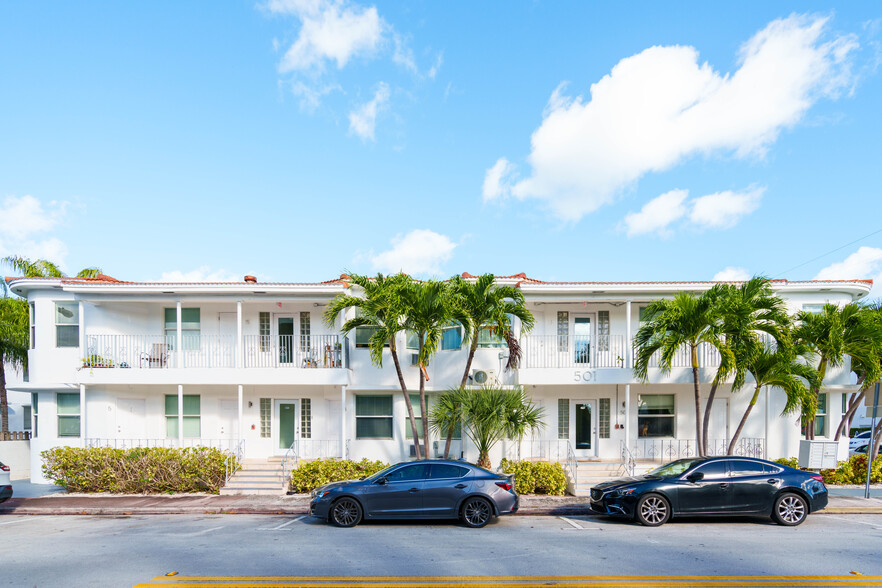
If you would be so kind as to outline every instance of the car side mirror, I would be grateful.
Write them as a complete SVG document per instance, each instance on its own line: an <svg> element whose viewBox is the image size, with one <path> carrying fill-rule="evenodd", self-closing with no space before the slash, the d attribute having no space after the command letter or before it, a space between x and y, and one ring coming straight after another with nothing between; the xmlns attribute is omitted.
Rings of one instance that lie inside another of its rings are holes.
<svg viewBox="0 0 882 588"><path fill-rule="evenodd" d="M704 473L702 472L694 472L687 476L687 480L692 483L695 483L704 479Z"/></svg>
<svg viewBox="0 0 882 588"><path fill-rule="evenodd" d="M387 479L384 477L382 477L378 479L374 482L378 485L384 485L387 483Z"/></svg>

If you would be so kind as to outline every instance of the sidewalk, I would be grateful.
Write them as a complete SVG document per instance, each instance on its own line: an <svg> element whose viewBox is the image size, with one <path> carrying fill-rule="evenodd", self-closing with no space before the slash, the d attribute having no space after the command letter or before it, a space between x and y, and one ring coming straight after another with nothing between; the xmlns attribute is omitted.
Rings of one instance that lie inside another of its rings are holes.
<svg viewBox="0 0 882 588"><path fill-rule="evenodd" d="M202 494L186 495L101 495L57 493L39 497L15 497L0 505L0 514L41 515L141 515L164 514L241 514L302 515L307 513L309 496L304 494L285 496L222 496ZM583 516L591 515L586 497L567 497L521 496L519 515ZM876 497L868 499L850 496L830 496L829 506L818 514L882 514L882 498Z"/></svg>

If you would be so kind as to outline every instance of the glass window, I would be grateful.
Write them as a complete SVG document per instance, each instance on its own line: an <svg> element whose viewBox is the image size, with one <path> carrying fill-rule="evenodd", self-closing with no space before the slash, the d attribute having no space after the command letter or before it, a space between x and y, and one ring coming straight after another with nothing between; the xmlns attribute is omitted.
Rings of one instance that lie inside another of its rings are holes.
<svg viewBox="0 0 882 588"><path fill-rule="evenodd" d="M429 479L460 478L464 476L469 470L463 467L449 464L431 464L430 467Z"/></svg>
<svg viewBox="0 0 882 588"><path fill-rule="evenodd" d="M259 347L261 352L267 352L271 347L271 331L270 312L259 312Z"/></svg>
<svg viewBox="0 0 882 588"><path fill-rule="evenodd" d="M814 423L814 433L815 437L821 437L825 436L826 430L826 419L828 411L828 397L827 393L821 393L818 395L817 408ZM806 435L806 426L804 422L802 424L802 434Z"/></svg>
<svg viewBox="0 0 882 588"><path fill-rule="evenodd" d="M638 398L638 438L675 437L675 394L664 394L644 395L640 394Z"/></svg>
<svg viewBox="0 0 882 588"><path fill-rule="evenodd" d="M379 328L380 327L357 327L355 330L355 344L356 348L365 348L369 347L370 339ZM388 341L384 343L384 347L388 347Z"/></svg>
<svg viewBox="0 0 882 588"><path fill-rule="evenodd" d="M453 350L460 349L462 341L462 326L458 323L454 323L444 328L442 333L441 350Z"/></svg>
<svg viewBox="0 0 882 588"><path fill-rule="evenodd" d="M638 318L639 326L643 326L646 321L646 316L647 306L638 306Z"/></svg>
<svg viewBox="0 0 882 588"><path fill-rule="evenodd" d="M393 439L393 400L391 395L356 395L356 439Z"/></svg>
<svg viewBox="0 0 882 588"><path fill-rule="evenodd" d="M814 314L820 314L823 310L824 304L814 304L802 304L802 311Z"/></svg>
<svg viewBox="0 0 882 588"><path fill-rule="evenodd" d="M746 460L730 460L730 476L762 476L765 472L764 464L757 462Z"/></svg>
<svg viewBox="0 0 882 588"><path fill-rule="evenodd" d="M506 341L500 336L496 334L496 329L488 325L483 325L479 331L477 348L498 348L507 347Z"/></svg>
<svg viewBox="0 0 882 588"><path fill-rule="evenodd" d="M776 466L769 464L763 464L764 468L764 474L776 474L781 472L784 470L780 466Z"/></svg>
<svg viewBox="0 0 882 588"><path fill-rule="evenodd" d="M419 395L411 394L409 395L413 411L418 433L422 439L424 435L423 422L419 397ZM406 438L411 440L413 437L413 432L408 417L405 422ZM427 396L426 401L428 407L429 401Z"/></svg>
<svg viewBox="0 0 882 588"><path fill-rule="evenodd" d="M271 438L271 425L272 403L271 399L267 398L260 398L260 438Z"/></svg>
<svg viewBox="0 0 882 588"><path fill-rule="evenodd" d="M704 480L720 479L727 476L727 468L725 459L705 464L697 468L694 472L700 472L704 474Z"/></svg>
<svg viewBox="0 0 882 588"><path fill-rule="evenodd" d="M419 350L419 340L417 332L407 330L406 333L406 339L405 344L407 349L412 350Z"/></svg>
<svg viewBox="0 0 882 588"><path fill-rule="evenodd" d="M597 315L597 351L608 352L610 349L610 315L609 311L600 310Z"/></svg>
<svg viewBox="0 0 882 588"><path fill-rule="evenodd" d="M564 352L568 351L569 318L569 313L566 311L557 311L557 327L558 347L558 351L562 351Z"/></svg>
<svg viewBox="0 0 882 588"><path fill-rule="evenodd" d="M310 349L311 321L310 314L307 310L303 312L300 312L300 351L309 353Z"/></svg>
<svg viewBox="0 0 882 588"><path fill-rule="evenodd" d="M79 347L79 321L78 312L79 308L77 303L55 303L55 310L56 336L56 347Z"/></svg>
<svg viewBox="0 0 882 588"><path fill-rule="evenodd" d="M201 436L200 395L183 395L183 437L188 438L198 438ZM168 438L178 438L178 395L165 395L165 412Z"/></svg>
<svg viewBox="0 0 882 588"><path fill-rule="evenodd" d="M22 407L23 409L23 430L30 431L32 427L32 413L31 406L26 405Z"/></svg>
<svg viewBox="0 0 882 588"><path fill-rule="evenodd" d="M182 350L199 350L201 346L200 328L201 322L200 308L182 308L182 319L181 323L182 337ZM177 308L164 308L164 328L169 349L174 349L177 342Z"/></svg>
<svg viewBox="0 0 882 588"><path fill-rule="evenodd" d="M425 474L426 464L417 464L403 467L385 476L388 482L399 482L425 479Z"/></svg>
<svg viewBox="0 0 882 588"><path fill-rule="evenodd" d="M307 439L311 438L311 399L305 398L301 400L301 438Z"/></svg>
<svg viewBox="0 0 882 588"><path fill-rule="evenodd" d="M35 348L35 305L33 302L29 304L29 346L30 350Z"/></svg>
<svg viewBox="0 0 882 588"><path fill-rule="evenodd" d="M569 439L569 412L570 399L558 399L558 439Z"/></svg>
<svg viewBox="0 0 882 588"><path fill-rule="evenodd" d="M57 393L58 437L80 437L80 397L79 393Z"/></svg>
<svg viewBox="0 0 882 588"><path fill-rule="evenodd" d="M39 407L38 400L38 393L31 393L33 417L33 424L32 437L37 437L38 433L38 411Z"/></svg>
<svg viewBox="0 0 882 588"><path fill-rule="evenodd" d="M599 437L605 439L610 438L610 423L611 401L609 398L600 398L598 408L598 419Z"/></svg>

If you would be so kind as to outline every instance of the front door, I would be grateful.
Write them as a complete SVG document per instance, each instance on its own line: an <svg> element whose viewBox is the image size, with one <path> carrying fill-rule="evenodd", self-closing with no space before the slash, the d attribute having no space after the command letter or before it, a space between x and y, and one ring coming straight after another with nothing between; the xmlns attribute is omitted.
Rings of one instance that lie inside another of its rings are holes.
<svg viewBox="0 0 882 588"><path fill-rule="evenodd" d="M295 443L299 437L300 429L299 408L297 400L275 400L274 413L274 453L277 455L284 455Z"/></svg>
<svg viewBox="0 0 882 588"><path fill-rule="evenodd" d="M573 351L574 355L573 360L575 364L589 366L591 362L592 322L592 317L589 315L576 315L573 320L573 342L574 346Z"/></svg>
<svg viewBox="0 0 882 588"><path fill-rule="evenodd" d="M278 350L279 355L278 360L280 364L294 364L294 318L291 316L276 316L277 324Z"/></svg>
<svg viewBox="0 0 882 588"><path fill-rule="evenodd" d="M574 440L574 449L577 457L596 457L597 433L597 416L596 412L597 400L591 400L572 400L570 408L571 419L570 432L570 438Z"/></svg>
<svg viewBox="0 0 882 588"><path fill-rule="evenodd" d="M141 439L146 438L145 413L145 399L118 398L117 403L117 439Z"/></svg>
<svg viewBox="0 0 882 588"><path fill-rule="evenodd" d="M237 434L238 406L237 400L227 399L222 399L219 401L218 424L218 434L220 439L231 439L236 438Z"/></svg>

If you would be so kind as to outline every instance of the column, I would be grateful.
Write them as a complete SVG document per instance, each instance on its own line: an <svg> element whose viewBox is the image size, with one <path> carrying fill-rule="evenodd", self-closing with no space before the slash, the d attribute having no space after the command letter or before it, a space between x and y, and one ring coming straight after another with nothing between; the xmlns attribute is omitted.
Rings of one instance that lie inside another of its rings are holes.
<svg viewBox="0 0 882 588"><path fill-rule="evenodd" d="M633 368L633 346L631 332L631 301L629 298L626 302L626 350L625 348L626 356L626 368Z"/></svg>
<svg viewBox="0 0 882 588"><path fill-rule="evenodd" d="M625 447L630 450L630 403L630 384L626 384L625 389L625 416L624 425Z"/></svg>
<svg viewBox="0 0 882 588"><path fill-rule="evenodd" d="M243 417L243 385L238 385L238 409L237 432L237 438L240 443L243 438L243 429L242 425Z"/></svg>
<svg viewBox="0 0 882 588"><path fill-rule="evenodd" d="M765 418L764 437L763 458L768 459L769 452L768 451L769 434L770 426L770 388L767 384L765 387Z"/></svg>
<svg viewBox="0 0 882 588"><path fill-rule="evenodd" d="M78 301L78 324L80 356L83 357L87 357L88 351L86 348L84 305L83 301Z"/></svg>
<svg viewBox="0 0 882 588"><path fill-rule="evenodd" d="M240 299L237 303L237 329L236 352L236 367L242 369L244 365L243 327L242 302ZM241 386L239 387L240 397L240 421L241 419Z"/></svg>
<svg viewBox="0 0 882 588"><path fill-rule="evenodd" d="M182 305L180 299L176 303L176 322L177 326L176 333L176 344L175 363L175 367L179 368L183 367L183 355L182 321ZM182 430L182 422L179 420L179 430ZM182 410L182 405L178 407Z"/></svg>
<svg viewBox="0 0 882 588"><path fill-rule="evenodd" d="M183 448L183 386L178 384L178 446ZM178 315L180 318L180 306L178 306ZM179 331L179 339L180 337L180 329ZM180 321L179 326L180 328Z"/></svg>
<svg viewBox="0 0 882 588"><path fill-rule="evenodd" d="M346 450L346 385L341 385L341 412L340 419L341 417L340 428L340 450L342 459L347 459Z"/></svg>
<svg viewBox="0 0 882 588"><path fill-rule="evenodd" d="M85 392L86 388L84 384L80 384L79 388L80 402L80 436L84 447L86 447L87 427L86 393Z"/></svg>

